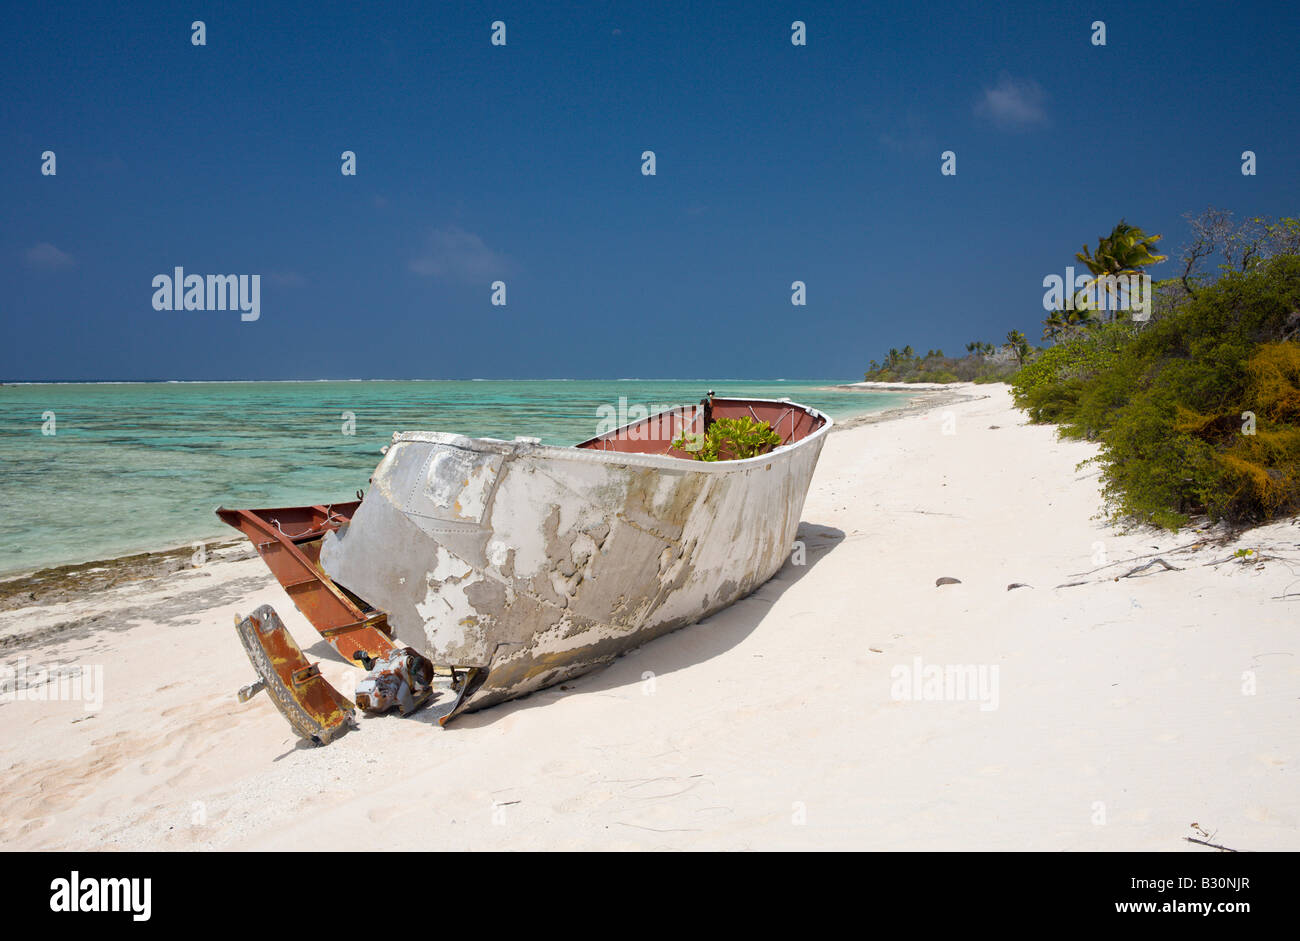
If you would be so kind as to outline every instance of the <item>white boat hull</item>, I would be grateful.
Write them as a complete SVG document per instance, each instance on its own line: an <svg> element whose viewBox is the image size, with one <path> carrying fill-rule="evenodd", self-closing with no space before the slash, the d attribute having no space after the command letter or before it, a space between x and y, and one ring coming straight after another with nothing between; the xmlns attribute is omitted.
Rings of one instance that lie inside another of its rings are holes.
<svg viewBox="0 0 1300 941"><path fill-rule="evenodd" d="M436 663L473 670L454 712L469 711L537 690L590 670L655 637L704 618L756 589L780 569L790 555L807 490L831 421L809 409L823 424L805 438L756 458L709 463L668 456L552 446L418 432L397 435L371 479L371 487L350 523L323 539L320 566L338 584L385 611L398 639L423 650Z"/></svg>

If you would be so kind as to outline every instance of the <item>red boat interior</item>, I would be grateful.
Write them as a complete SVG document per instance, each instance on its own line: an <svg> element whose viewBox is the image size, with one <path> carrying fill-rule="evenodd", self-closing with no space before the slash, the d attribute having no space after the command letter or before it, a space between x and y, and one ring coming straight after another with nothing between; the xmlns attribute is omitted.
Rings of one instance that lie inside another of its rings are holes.
<svg viewBox="0 0 1300 941"><path fill-rule="evenodd" d="M580 443L575 447L587 449L671 456L692 459L692 453L673 447L673 442L685 432L699 433L715 419L749 417L769 423L781 437L782 445L800 441L827 423L824 417L811 414L793 403L746 399L708 398L696 406L684 406L649 417Z"/></svg>

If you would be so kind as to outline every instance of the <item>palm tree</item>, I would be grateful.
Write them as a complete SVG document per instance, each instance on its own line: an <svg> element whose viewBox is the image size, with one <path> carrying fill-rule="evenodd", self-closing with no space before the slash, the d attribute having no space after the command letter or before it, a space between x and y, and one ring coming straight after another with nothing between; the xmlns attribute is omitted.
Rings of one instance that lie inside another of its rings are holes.
<svg viewBox="0 0 1300 941"><path fill-rule="evenodd" d="M1007 346L1016 358L1017 364L1022 367L1029 354L1030 350L1030 346L1024 334L1016 329L1008 332L1006 336Z"/></svg>
<svg viewBox="0 0 1300 941"><path fill-rule="evenodd" d="M1163 235L1147 235L1141 228L1128 225L1122 218L1109 235L1100 237L1095 253L1090 252L1086 244L1076 258L1086 265L1093 277L1083 291L1090 289L1106 276L1117 277L1141 273L1146 266L1163 262L1168 257L1154 253L1154 245ZM1085 320L1091 319L1091 309L1085 304L1082 308L1076 300L1076 308L1085 311Z"/></svg>
<svg viewBox="0 0 1300 941"><path fill-rule="evenodd" d="M1154 243L1161 239L1162 235L1148 235L1138 227L1130 226L1122 219L1108 236L1099 237L1097 252L1093 255L1085 244L1082 252L1076 254L1076 258L1085 264L1094 275L1132 273L1152 264L1163 262L1167 257L1153 252Z"/></svg>
<svg viewBox="0 0 1300 941"><path fill-rule="evenodd" d="M1086 327L1094 322L1091 318L1091 311L1076 307L1072 309L1058 309L1051 312L1048 318L1043 321L1044 327L1042 339L1054 341L1069 337L1081 328Z"/></svg>
<svg viewBox="0 0 1300 941"><path fill-rule="evenodd" d="M1055 340L1060 338L1068 332L1068 318L1072 311L1053 310L1043 322L1044 327L1041 339L1048 340Z"/></svg>

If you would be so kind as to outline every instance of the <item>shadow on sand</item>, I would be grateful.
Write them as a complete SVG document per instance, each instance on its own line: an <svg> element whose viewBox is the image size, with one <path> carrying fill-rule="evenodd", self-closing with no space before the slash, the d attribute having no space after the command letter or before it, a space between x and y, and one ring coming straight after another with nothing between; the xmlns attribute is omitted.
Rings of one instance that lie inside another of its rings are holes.
<svg viewBox="0 0 1300 941"><path fill-rule="evenodd" d="M798 566L789 560L774 576L747 596L705 619L648 642L619 656L612 662L591 672L514 700L457 717L444 731L473 731L501 720L518 710L538 708L557 701L570 692L595 693L628 687L641 682L643 669L653 668L653 674L660 676L709 660L739 645L758 627L778 598L802 578L846 537L843 531L833 527L802 522L795 537L806 546L806 563ZM450 710L454 699L445 697L411 718L433 724Z"/></svg>
<svg viewBox="0 0 1300 941"><path fill-rule="evenodd" d="M590 672L520 698L457 717L445 731L471 730L485 727L520 710L549 705L573 690L592 693L628 687L641 681L642 670L636 666L638 660L653 666L656 677L712 659L741 643L765 618L772 604L846 537L841 529L802 521L795 537L806 545L806 563L798 566L789 560L774 576L747 596L703 620L650 641L617 657L614 661ZM455 695L445 690L434 702L406 719L434 726L454 706ZM349 663L322 639L303 651L309 658ZM316 747L308 743L299 743L304 748Z"/></svg>

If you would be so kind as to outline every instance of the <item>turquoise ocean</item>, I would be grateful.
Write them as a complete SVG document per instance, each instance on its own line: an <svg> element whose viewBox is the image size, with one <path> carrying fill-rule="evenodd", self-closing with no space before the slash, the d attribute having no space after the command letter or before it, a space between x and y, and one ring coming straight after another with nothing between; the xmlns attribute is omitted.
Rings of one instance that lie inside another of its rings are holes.
<svg viewBox="0 0 1300 941"><path fill-rule="evenodd" d="M356 499L395 431L432 430L506 439L525 434L552 444L571 445L597 434L601 406L664 407L698 401L710 388L718 394L792 399L840 419L900 405L904 394L825 390L833 382L691 380L369 381L36 384L0 386L0 575L60 564L84 562L235 535L212 514L215 506L256 507L310 504Z"/></svg>

